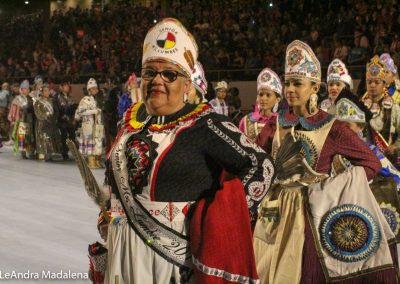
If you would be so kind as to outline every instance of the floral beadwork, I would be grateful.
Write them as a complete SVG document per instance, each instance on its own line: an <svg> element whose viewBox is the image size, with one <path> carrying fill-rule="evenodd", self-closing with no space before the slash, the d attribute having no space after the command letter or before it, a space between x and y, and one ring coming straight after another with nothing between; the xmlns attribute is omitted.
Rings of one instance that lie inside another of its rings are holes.
<svg viewBox="0 0 400 284"><path fill-rule="evenodd" d="M271 80L271 76L270 73L267 72L265 73L261 76L261 78L263 82L267 82Z"/></svg>
<svg viewBox="0 0 400 284"><path fill-rule="evenodd" d="M328 254L334 258L341 261L350 263L368 259L379 247L381 239L381 234L380 229L374 218L365 208L352 204L344 204L335 207L326 213L323 217L320 224L319 229L321 244Z"/></svg>
<svg viewBox="0 0 400 284"><path fill-rule="evenodd" d="M393 99L389 96L388 89L384 87L384 93L383 91L382 97L378 102L374 102L368 92L364 94L365 95L361 98L361 102L363 102L366 107L370 110L374 117L375 117L380 114L380 113L382 109L391 109L393 106Z"/></svg>
<svg viewBox="0 0 400 284"><path fill-rule="evenodd" d="M288 61L288 65L293 66L294 66L300 63L303 59L304 58L300 49L295 48L289 52L289 55L287 59Z"/></svg>
<svg viewBox="0 0 400 284"><path fill-rule="evenodd" d="M142 192L143 187L148 184L148 174L152 165L154 159L157 154L155 150L156 143L147 139L143 138L144 139L133 139L128 141L126 148L125 154L127 159L127 163L128 175L129 183L134 193L139 194Z"/></svg>

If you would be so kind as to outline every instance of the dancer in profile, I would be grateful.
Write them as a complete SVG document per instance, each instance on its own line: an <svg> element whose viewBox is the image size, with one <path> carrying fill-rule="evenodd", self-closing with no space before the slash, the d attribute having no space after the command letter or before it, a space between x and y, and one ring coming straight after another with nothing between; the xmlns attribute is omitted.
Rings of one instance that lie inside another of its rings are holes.
<svg viewBox="0 0 400 284"><path fill-rule="evenodd" d="M285 61L285 74L284 93L290 107L288 111L281 111L278 116L276 130L272 130L266 124L257 140L266 151L274 156L285 150L288 138L301 142L301 151L304 156L303 162L294 162L302 165L301 169L293 172L291 178L280 179L263 200L259 210L259 216L254 233L254 245L258 273L263 283L324 283L339 280L344 283L361 283L366 282L397 283L397 274L395 266L397 259L395 237L384 217L369 187L368 180L373 179L382 166L378 159L364 142L343 122L336 120L334 116L319 109L317 104L321 73L320 63L309 46L303 42L296 40L287 46ZM335 177L328 177L332 170L332 161L337 154L347 158L355 167ZM287 168L293 161L289 161L276 169L278 175ZM273 140L271 148L269 143L260 142Z"/></svg>

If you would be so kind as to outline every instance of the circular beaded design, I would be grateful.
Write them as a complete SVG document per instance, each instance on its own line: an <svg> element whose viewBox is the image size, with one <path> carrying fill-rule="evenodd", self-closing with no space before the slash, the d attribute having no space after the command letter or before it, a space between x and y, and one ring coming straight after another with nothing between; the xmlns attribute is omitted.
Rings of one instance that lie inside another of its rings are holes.
<svg viewBox="0 0 400 284"><path fill-rule="evenodd" d="M397 235L399 230L399 226L400 216L395 207L393 206L389 203L383 203L383 201L380 205L381 210L393 233Z"/></svg>
<svg viewBox="0 0 400 284"><path fill-rule="evenodd" d="M322 219L319 229L322 246L330 256L344 262L355 262L368 259L379 247L381 239L381 234L380 229L373 216L365 209L359 206L351 204L344 204L335 207L326 213Z"/></svg>

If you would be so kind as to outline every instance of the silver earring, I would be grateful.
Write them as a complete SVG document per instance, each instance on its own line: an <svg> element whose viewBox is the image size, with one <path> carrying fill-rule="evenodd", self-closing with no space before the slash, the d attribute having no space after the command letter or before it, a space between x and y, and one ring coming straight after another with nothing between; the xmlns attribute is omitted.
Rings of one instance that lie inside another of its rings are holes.
<svg viewBox="0 0 400 284"><path fill-rule="evenodd" d="M186 93L184 93L183 101L186 103L188 102L188 94Z"/></svg>
<svg viewBox="0 0 400 284"><path fill-rule="evenodd" d="M278 110L279 104L280 103L276 102L272 110L273 113L276 113Z"/></svg>

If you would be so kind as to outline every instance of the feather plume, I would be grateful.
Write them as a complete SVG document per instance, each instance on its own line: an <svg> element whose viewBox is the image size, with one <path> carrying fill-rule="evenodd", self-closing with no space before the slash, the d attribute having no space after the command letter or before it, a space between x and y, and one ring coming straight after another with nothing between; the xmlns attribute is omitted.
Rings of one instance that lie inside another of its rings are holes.
<svg viewBox="0 0 400 284"><path fill-rule="evenodd" d="M66 143L74 158L78 166L81 175L85 185L86 192L91 199L99 206L105 219L108 224L109 220L106 208L105 207L105 199L95 178L93 174L89 168L84 158L78 150L74 142L69 139L67 139Z"/></svg>
<svg viewBox="0 0 400 284"><path fill-rule="evenodd" d="M289 133L285 137L278 150L275 161L278 182L284 184L293 182L297 182L304 185L307 185L322 181L323 180L328 177L328 175L315 172L309 165L306 160L301 153L302 148L302 144L300 140L296 141L294 137Z"/></svg>
<svg viewBox="0 0 400 284"><path fill-rule="evenodd" d="M289 132L284 138L280 146L276 155L275 162L277 177L278 180L284 180L289 178L294 175L298 175L303 176L305 172L302 162L303 161L303 157L301 153L302 145L301 141L296 141Z"/></svg>

